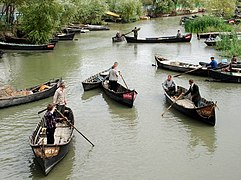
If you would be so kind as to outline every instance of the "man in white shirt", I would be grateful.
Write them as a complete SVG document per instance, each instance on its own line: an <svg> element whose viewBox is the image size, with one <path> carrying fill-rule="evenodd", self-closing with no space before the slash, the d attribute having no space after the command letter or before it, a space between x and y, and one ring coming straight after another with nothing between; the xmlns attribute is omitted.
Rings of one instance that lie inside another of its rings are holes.
<svg viewBox="0 0 241 180"><path fill-rule="evenodd" d="M119 73L117 69L118 65L118 61L117 63L116 61L109 72L109 76L108 74L109 80L109 86L110 86L109 88L114 91L117 91L118 87L118 82L117 84L118 78L119 74L120 76L120 71Z"/></svg>
<svg viewBox="0 0 241 180"><path fill-rule="evenodd" d="M162 85L166 92L170 95L175 95L175 94L177 91L177 86L174 80L173 81L171 74L170 76L169 74L167 78Z"/></svg>
<svg viewBox="0 0 241 180"><path fill-rule="evenodd" d="M65 90L65 86L64 82L61 82L58 88L55 92L53 99L53 104L56 105L57 110L61 112L63 114L64 114L66 102Z"/></svg>

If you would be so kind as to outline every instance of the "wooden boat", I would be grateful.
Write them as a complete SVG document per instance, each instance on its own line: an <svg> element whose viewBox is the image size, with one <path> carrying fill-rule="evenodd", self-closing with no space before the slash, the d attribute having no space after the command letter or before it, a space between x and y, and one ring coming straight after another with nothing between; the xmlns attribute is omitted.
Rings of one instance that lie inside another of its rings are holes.
<svg viewBox="0 0 241 180"><path fill-rule="evenodd" d="M37 45L33 44L24 44L10 43L0 42L0 49L16 50L53 50L55 46L56 45L52 43L46 44Z"/></svg>
<svg viewBox="0 0 241 180"><path fill-rule="evenodd" d="M164 69L177 72L183 73L189 71L191 71L189 74L200 76L207 77L209 76L209 70L205 67L200 66L202 65L198 65L187 63L185 63L177 61L171 61L166 59L159 56L155 56L155 58L158 68ZM194 70L192 71L190 70ZM198 70L195 70L196 69Z"/></svg>
<svg viewBox="0 0 241 180"><path fill-rule="evenodd" d="M119 86L116 93L115 91L109 89L109 85L107 80L106 80L102 82L102 86L104 91L107 95L108 96L112 99L120 103L129 107L132 107L137 94L138 93L134 90L131 90L126 88L120 84L118 82Z"/></svg>
<svg viewBox="0 0 241 180"><path fill-rule="evenodd" d="M180 100L175 100L177 99L173 97L168 95L168 94L164 89L164 94L168 103L173 105L172 107L182 113L196 120L209 124L214 126L216 121L215 114L215 108L216 104L212 101L207 101L206 99L202 98L201 99L200 107L196 107L192 101L191 102L191 98L190 94L183 98L178 99ZM184 93L188 90L180 86L178 86L178 90L176 96L174 97L179 97L182 92L184 92Z"/></svg>
<svg viewBox="0 0 241 180"><path fill-rule="evenodd" d="M49 97L54 95L55 92L58 86L61 81L61 79L57 79L55 80L51 80L40 85L25 89L26 90L15 91L9 87L3 90L2 88L0 91L1 91L0 102L0 109L12 106L23 104L35 101ZM40 91L40 88L44 86L43 85L49 86L44 89Z"/></svg>
<svg viewBox="0 0 241 180"><path fill-rule="evenodd" d="M119 38L118 39L115 35L115 37L112 37L112 42L121 42L125 40L124 36L122 36Z"/></svg>
<svg viewBox="0 0 241 180"><path fill-rule="evenodd" d="M232 33L230 32L209 32L207 33L197 33L197 38L200 39L205 38L206 39L212 37L212 38L216 38L218 36L232 36ZM236 35L241 35L241 32L236 32Z"/></svg>
<svg viewBox="0 0 241 180"><path fill-rule="evenodd" d="M25 44L34 44L32 43L26 38L21 38L10 36L5 36L5 41L6 43L10 43Z"/></svg>
<svg viewBox="0 0 241 180"><path fill-rule="evenodd" d="M54 144L47 144L47 139L45 123L45 118L43 117L41 121L38 124L32 135L30 137L30 145L33 151L35 157L37 161L43 170L44 174L46 175L52 170L54 166L60 162L65 156L68 153L69 149L70 143L73 137L73 132L74 128L67 122L57 123L54 136L55 141ZM72 110L69 108L65 108L67 109L64 114L65 117L73 124L74 124L74 118Z"/></svg>
<svg viewBox="0 0 241 180"><path fill-rule="evenodd" d="M125 36L127 42L130 43L169 43L186 42L190 42L192 37L192 34L189 34L185 35L181 37L173 36L165 37L161 37L145 38L140 38L136 39L133 37Z"/></svg>
<svg viewBox="0 0 241 180"><path fill-rule="evenodd" d="M211 40L208 39L203 42L208 46L215 46L217 42L215 39Z"/></svg>
<svg viewBox="0 0 241 180"><path fill-rule="evenodd" d="M100 87L101 87L102 80L103 81L104 81L106 76L107 76L110 69L106 69L108 70L105 70L90 77L83 81L82 83L84 90L85 91L86 91Z"/></svg>
<svg viewBox="0 0 241 180"><path fill-rule="evenodd" d="M34 44L31 42L26 38L21 38L9 36L5 36L5 42L8 43L24 44ZM50 39L49 42L51 44L56 44L58 42L58 38L52 38L54 39Z"/></svg>
<svg viewBox="0 0 241 180"><path fill-rule="evenodd" d="M87 29L91 31L97 31L110 30L109 27L98 25L84 25L83 28L86 29Z"/></svg>
<svg viewBox="0 0 241 180"><path fill-rule="evenodd" d="M234 71L227 71L217 70L219 71L215 70L216 71L212 70L210 72L210 77L219 82L234 83L241 83L241 69L239 68L233 68L232 66L232 70L236 70Z"/></svg>
<svg viewBox="0 0 241 180"><path fill-rule="evenodd" d="M54 37L57 37L59 41L68 41L69 40L70 41L74 39L75 33L66 33L68 34L62 33L63 34L59 34Z"/></svg>

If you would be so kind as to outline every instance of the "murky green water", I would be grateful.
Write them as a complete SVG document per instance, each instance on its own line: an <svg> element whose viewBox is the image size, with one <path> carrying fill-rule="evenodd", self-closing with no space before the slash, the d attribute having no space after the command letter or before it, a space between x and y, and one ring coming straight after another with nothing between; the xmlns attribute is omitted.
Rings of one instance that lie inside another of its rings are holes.
<svg viewBox="0 0 241 180"><path fill-rule="evenodd" d="M6 53L0 61L0 76L1 84L11 84L19 89L39 84L53 78L62 77L67 84L67 91L68 105L73 109L76 120L76 127L96 145L93 149L76 131L69 154L51 172L45 179L195 179L239 179L241 175L240 169L241 163L241 138L240 100L241 88L240 84L207 83L204 78L186 75L176 79L176 83L188 88L188 79L192 77L200 87L201 95L208 99L217 100L219 110L216 110L217 122L215 127L211 127L191 119L171 109L161 118L161 114L168 106L165 101L161 84L169 73L175 73L157 69L153 66L155 53L167 58L196 63L200 61L209 61L210 56L217 56L217 52L200 41L194 36L191 43L177 44L128 44L124 42L112 45L111 38L117 31L128 32L135 26L141 27L140 37L171 35L176 34L177 29L184 31L182 27L178 27L179 17L160 19L138 22L134 24L112 25L110 31L99 32L77 35L73 42L59 42L54 51L45 53L11 52ZM44 177L40 167L35 163L33 154L29 144L28 139L40 119L36 113L43 109L53 98L50 98L36 102L0 110L0 179L39 179ZM132 109L124 107L112 101L100 90L84 92L80 81L111 66L114 61L118 61L124 78L130 88L134 88L139 93Z"/></svg>

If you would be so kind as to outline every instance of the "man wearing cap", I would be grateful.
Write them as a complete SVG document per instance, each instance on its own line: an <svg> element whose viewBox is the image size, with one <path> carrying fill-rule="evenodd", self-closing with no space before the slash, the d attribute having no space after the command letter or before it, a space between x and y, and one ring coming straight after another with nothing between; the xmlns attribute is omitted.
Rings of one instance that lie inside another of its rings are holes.
<svg viewBox="0 0 241 180"><path fill-rule="evenodd" d="M56 106L57 110L61 112L63 114L64 114L66 102L65 91L65 86L64 82L61 82L57 90L56 90L53 98L53 102Z"/></svg>

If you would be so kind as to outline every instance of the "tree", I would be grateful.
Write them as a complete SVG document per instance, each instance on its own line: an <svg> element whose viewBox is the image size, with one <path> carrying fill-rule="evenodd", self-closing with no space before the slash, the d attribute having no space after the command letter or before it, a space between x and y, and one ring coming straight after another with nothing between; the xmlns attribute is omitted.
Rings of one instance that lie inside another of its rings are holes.
<svg viewBox="0 0 241 180"><path fill-rule="evenodd" d="M204 5L208 12L213 14L217 16L228 18L229 18L234 15L234 14L236 7L237 0L205 0L207 1L203 1Z"/></svg>
<svg viewBox="0 0 241 180"><path fill-rule="evenodd" d="M140 14L141 16L143 11L142 8L143 8L142 3L140 0L124 0L120 1L114 0L109 0L107 1L110 10L115 12L119 14L121 14L122 20L125 22L130 22L139 18Z"/></svg>
<svg viewBox="0 0 241 180"><path fill-rule="evenodd" d="M77 13L75 16L75 21L87 24L101 24L103 15L105 15L106 10L107 12L108 7L105 1L106 0L74 0L74 3L77 7Z"/></svg>
<svg viewBox="0 0 241 180"><path fill-rule="evenodd" d="M22 15L20 19L21 23L21 27L28 38L31 42L38 44L47 43L52 36L53 33L60 24L61 14L62 16L63 9L62 5L54 0L29 0L20 6L19 10L22 14Z"/></svg>
<svg viewBox="0 0 241 180"><path fill-rule="evenodd" d="M18 7L26 1L24 0L0 0L0 3L3 3L2 11L1 13L2 17L4 17L5 26L6 25L12 26L14 22L14 13L17 7Z"/></svg>

